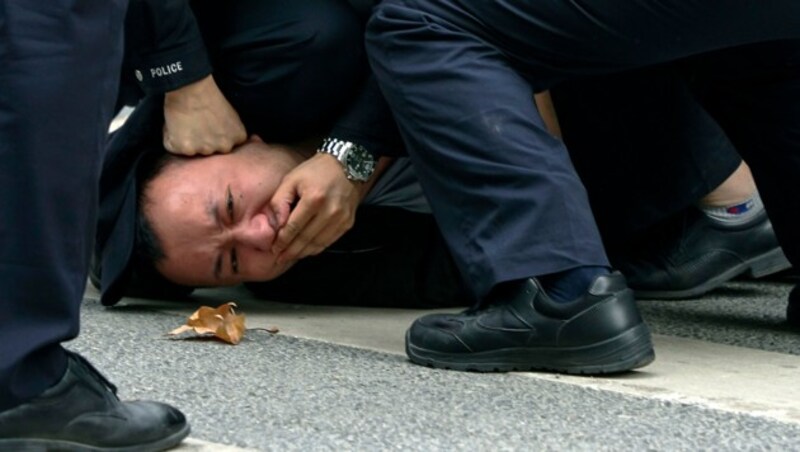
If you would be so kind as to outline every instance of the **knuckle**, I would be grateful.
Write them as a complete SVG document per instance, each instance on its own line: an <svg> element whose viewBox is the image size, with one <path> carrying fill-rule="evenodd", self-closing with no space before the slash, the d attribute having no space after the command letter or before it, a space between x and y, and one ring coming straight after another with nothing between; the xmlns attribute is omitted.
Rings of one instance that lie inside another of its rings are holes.
<svg viewBox="0 0 800 452"><path fill-rule="evenodd" d="M285 257L289 260L298 259L300 256L300 252L301 250L294 246L293 246L284 251L284 253Z"/></svg>
<svg viewBox="0 0 800 452"><path fill-rule="evenodd" d="M299 233L296 239L297 240L299 244L306 246L310 244L314 244L316 238L312 236L309 232L304 231L304 232Z"/></svg>
<svg viewBox="0 0 800 452"><path fill-rule="evenodd" d="M305 196L307 197L306 201L310 204L309 205L315 208L318 208L325 204L325 197L323 193L315 191Z"/></svg>
<svg viewBox="0 0 800 452"><path fill-rule="evenodd" d="M177 148L183 152L188 152L194 148L195 146L193 142L191 140L187 139L181 139L177 144ZM201 146L201 153L203 149Z"/></svg>
<svg viewBox="0 0 800 452"><path fill-rule="evenodd" d="M300 231L299 227L296 223L292 222L287 222L284 226L284 230L286 233L285 237L287 241L291 238L295 237Z"/></svg>
<svg viewBox="0 0 800 452"><path fill-rule="evenodd" d="M224 139L218 147L221 151L226 153L231 151L235 145L235 142L231 139Z"/></svg>
<svg viewBox="0 0 800 452"><path fill-rule="evenodd" d="M167 148L167 151L172 154L182 156L192 156L197 155L195 154L197 153L190 149L186 150L187 149L177 149L173 147L169 148Z"/></svg>

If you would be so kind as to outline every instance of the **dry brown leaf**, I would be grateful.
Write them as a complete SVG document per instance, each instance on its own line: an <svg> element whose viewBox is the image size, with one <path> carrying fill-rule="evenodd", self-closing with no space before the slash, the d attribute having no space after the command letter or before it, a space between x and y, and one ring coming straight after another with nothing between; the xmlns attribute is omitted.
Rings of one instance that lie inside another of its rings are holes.
<svg viewBox="0 0 800 452"><path fill-rule="evenodd" d="M221 340L234 345L239 343L244 335L245 329L245 316L240 314L236 314L233 308L238 306L233 302L229 302L214 308L205 306L201 307L190 316L185 325L175 329L168 333L170 335L177 335L189 331L193 331L198 334L205 335L211 335Z"/></svg>

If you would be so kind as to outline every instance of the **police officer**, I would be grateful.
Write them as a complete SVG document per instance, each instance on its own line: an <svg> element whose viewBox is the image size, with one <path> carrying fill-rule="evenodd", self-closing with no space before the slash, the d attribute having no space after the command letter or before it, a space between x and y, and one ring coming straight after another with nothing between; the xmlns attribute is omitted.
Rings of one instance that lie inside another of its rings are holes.
<svg viewBox="0 0 800 452"><path fill-rule="evenodd" d="M476 370L549 369L566 372L595 373L622 371L645 365L653 359L652 345L623 278L611 272L584 190L562 144L549 136L530 100L532 93L545 90L564 80L658 64L706 52L700 78L710 90L702 100L750 164L776 232L790 261L800 263L799 217L800 193L795 187L800 171L797 147L800 81L797 43L769 43L745 50L735 46L800 37L800 4L790 0L759 4L743 1L721 7L682 0L615 2L489 2L462 0L386 0L379 4L367 28L367 46L373 69L402 132L406 146L449 248L479 303L476 310L458 315L434 315L418 319L407 334L407 349L413 361L434 366ZM795 316L796 304L790 299L789 317Z"/></svg>
<svg viewBox="0 0 800 452"><path fill-rule="evenodd" d="M289 3L281 1L191 2L173 0L156 5L144 3L132 8L127 18L128 44L122 96L125 103L135 103L144 95L141 105L163 104L163 117L151 119L158 124L163 149L176 154L192 156L229 151L252 133L269 142L291 143L316 138L318 151L302 168L314 179L301 190L276 196L276 210L281 211L282 234L276 242L293 261L320 252L338 239L353 224L358 197L353 195L387 163L381 157L398 155L402 148L389 110L368 72L363 45L363 24L372 4L368 1L320 0ZM101 183L101 215L98 234L96 280L100 283L103 303L112 304L118 300L134 275L131 254L122 256L109 250L133 249L132 217L118 215L122 204L133 206L135 191L126 188L137 179L130 173L141 147L129 127L110 144L113 155L104 168ZM359 161L343 162L343 148L352 149ZM322 200L311 205L309 193L324 193ZM148 23L154 33L142 35L140 23ZM289 230L301 235L304 240L292 241ZM367 172L346 173L353 168L367 168Z"/></svg>
<svg viewBox="0 0 800 452"><path fill-rule="evenodd" d="M126 7L126 0L82 0L37 2L2 0L0 4L0 217L0 387L0 450L161 450L178 444L190 431L184 415L170 406L153 402L121 402L116 396L116 388L82 357L61 347L60 343L78 335L79 310L86 279L96 217L97 187L102 150L116 92L122 53L121 29Z"/></svg>

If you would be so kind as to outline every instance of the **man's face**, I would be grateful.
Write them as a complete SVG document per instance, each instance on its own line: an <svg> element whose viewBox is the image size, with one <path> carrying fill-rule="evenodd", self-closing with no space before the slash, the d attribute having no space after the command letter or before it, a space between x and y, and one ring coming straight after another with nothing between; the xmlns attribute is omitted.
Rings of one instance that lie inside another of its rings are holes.
<svg viewBox="0 0 800 452"><path fill-rule="evenodd" d="M208 286L229 285L249 281L265 281L276 277L288 269L291 263L277 266L271 248L276 235L274 214L269 203L283 176L300 163L302 157L284 148L267 145L258 140L251 140L230 154L188 159L168 166L144 189L148 203L143 206L144 212L161 244L166 257L155 266L166 278L176 283L193 286Z"/></svg>

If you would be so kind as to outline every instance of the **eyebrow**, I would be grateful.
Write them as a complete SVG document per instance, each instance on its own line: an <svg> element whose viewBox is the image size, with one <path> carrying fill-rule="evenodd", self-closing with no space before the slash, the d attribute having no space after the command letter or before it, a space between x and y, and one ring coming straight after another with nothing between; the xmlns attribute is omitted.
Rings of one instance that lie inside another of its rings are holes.
<svg viewBox="0 0 800 452"><path fill-rule="evenodd" d="M220 216L219 200L215 198L209 202L209 213L217 227L221 229L222 227L222 222ZM224 259L224 252L218 252L214 265L213 274L215 280L220 280L222 276L222 272ZM230 215L228 206L232 199L230 184L227 184L224 197L225 213ZM235 250L231 255L231 269L234 274L238 274L238 270L234 265L233 259L234 261Z"/></svg>
<svg viewBox="0 0 800 452"><path fill-rule="evenodd" d="M229 221L232 223L234 222L234 198L231 189L230 184L228 184L226 192L225 205L225 211L228 216ZM235 244L230 250L230 261L231 271L234 275L238 275L238 262Z"/></svg>
<svg viewBox="0 0 800 452"><path fill-rule="evenodd" d="M209 201L207 208L207 211L213 221L218 228L222 228L222 223L219 214L219 200L213 197ZM223 263L223 253L219 252L216 257L213 269L213 276L216 281L220 280L221 278Z"/></svg>

